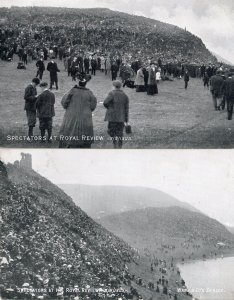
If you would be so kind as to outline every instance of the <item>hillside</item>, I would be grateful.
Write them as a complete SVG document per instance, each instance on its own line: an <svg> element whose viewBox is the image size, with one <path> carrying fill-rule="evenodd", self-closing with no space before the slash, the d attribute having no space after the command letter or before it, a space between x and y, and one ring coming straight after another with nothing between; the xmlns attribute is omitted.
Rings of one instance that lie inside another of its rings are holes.
<svg viewBox="0 0 234 300"><path fill-rule="evenodd" d="M77 285L84 288L88 285L93 288L118 287L123 287L123 271L127 276L131 276L126 269L126 263L132 262L134 258L134 252L129 246L96 223L74 204L70 198L58 188L32 170L26 170L8 164L7 169L9 178L4 174L0 174L1 194L0 198L1 204L1 231L0 236L1 262L1 275L0 284L2 297L8 292L17 297L15 289L28 286L35 288L60 287L73 287ZM50 296L56 297L55 291Z"/></svg>
<svg viewBox="0 0 234 300"><path fill-rule="evenodd" d="M169 256L189 258L198 258L205 254L210 253L217 254L221 252L217 244L219 242L226 244L222 251L234 249L234 236L221 223L202 214L197 212L193 212L180 207L166 207L164 208L149 208L103 217L99 221L103 226L133 246L143 251L147 251L157 253L163 256L167 255Z"/></svg>
<svg viewBox="0 0 234 300"><path fill-rule="evenodd" d="M228 227L227 225L227 229L233 234L234 234L234 227L229 227L231 226Z"/></svg>
<svg viewBox="0 0 234 300"><path fill-rule="evenodd" d="M59 188L32 170L9 164L5 167L0 160L0 187L1 191L0 198L1 209L0 220L1 225L0 238L0 291L1 299L68 299L72 295L79 295L80 299L116 299L120 296L124 299L141 299L139 293L146 299L152 297L161 300L168 299L167 293L168 289L172 290L172 295L176 295L178 286L180 287L184 284L176 268L171 268L170 272L164 275L164 282L160 281L162 277L160 265L154 271L150 270L151 259L141 256L123 241L109 232L90 218ZM180 293L180 300L190 299L188 295Z"/></svg>
<svg viewBox="0 0 234 300"><path fill-rule="evenodd" d="M0 18L9 20L4 26L8 26L10 30L14 31L13 35L18 34L22 29L29 44L30 36L32 33L29 29L33 28L37 41L45 40L49 43L55 43L64 46L69 43L81 50L104 53L118 53L129 58L136 56L145 61L151 58L160 59L165 62L173 62L175 59L189 63L216 63L217 59L206 47L200 38L176 26L140 16L136 16L103 8L86 9L39 7L12 7L8 9L6 8L0 8Z"/></svg>
<svg viewBox="0 0 234 300"><path fill-rule="evenodd" d="M216 53L212 51L212 54L216 57L218 61L228 65L231 66L233 66L233 63L224 58Z"/></svg>
<svg viewBox="0 0 234 300"><path fill-rule="evenodd" d="M179 206L194 211L198 211L195 208L188 204L180 201L173 197L167 194L152 188L138 187L110 186L94 186L74 184L60 184L59 187L64 190L67 194L71 196L75 203L85 211L90 216L94 218L100 218L100 217L117 213L133 210L149 207L162 207Z"/></svg>

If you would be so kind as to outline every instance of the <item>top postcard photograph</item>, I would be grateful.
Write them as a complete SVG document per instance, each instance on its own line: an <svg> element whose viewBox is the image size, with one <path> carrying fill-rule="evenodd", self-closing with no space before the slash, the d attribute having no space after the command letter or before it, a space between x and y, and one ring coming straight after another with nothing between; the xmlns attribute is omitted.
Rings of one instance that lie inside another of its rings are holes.
<svg viewBox="0 0 234 300"><path fill-rule="evenodd" d="M122 149L189 149L234 148L234 119L232 120L234 97L234 2L230 0L172 0L168 1L150 0L89 0L83 1L67 0L34 1L0 0L0 147L15 148L65 148Z"/></svg>

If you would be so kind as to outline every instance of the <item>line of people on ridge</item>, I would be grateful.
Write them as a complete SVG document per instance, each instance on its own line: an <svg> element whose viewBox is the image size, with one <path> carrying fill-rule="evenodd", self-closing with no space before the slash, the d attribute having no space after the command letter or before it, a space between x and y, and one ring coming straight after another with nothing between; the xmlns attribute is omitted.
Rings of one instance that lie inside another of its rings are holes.
<svg viewBox="0 0 234 300"><path fill-rule="evenodd" d="M64 109L66 110L60 130L59 137L59 148L90 148L94 140L92 113L95 109L97 104L97 100L92 91L86 88L86 84L91 78L91 76L83 73L78 76L78 83L68 93L63 96L61 103ZM37 78L33 78L31 83L26 87L24 96L25 104L24 108L26 112L28 127L28 141L34 141L33 130L36 124L36 118L39 117L39 126L41 133L40 139L42 143L46 141L46 130L47 132L47 142L52 143L52 132L53 118L55 114L54 106L55 102L55 95L48 88L48 83L42 82ZM113 89L108 95L104 101L103 105L107 109L105 119L108 123L108 133L112 140L114 148L122 148L123 140L123 132L125 127L129 131L130 125L128 124L129 118L129 97L121 90L122 83L117 80L113 82ZM41 93L37 96L37 86L41 87Z"/></svg>

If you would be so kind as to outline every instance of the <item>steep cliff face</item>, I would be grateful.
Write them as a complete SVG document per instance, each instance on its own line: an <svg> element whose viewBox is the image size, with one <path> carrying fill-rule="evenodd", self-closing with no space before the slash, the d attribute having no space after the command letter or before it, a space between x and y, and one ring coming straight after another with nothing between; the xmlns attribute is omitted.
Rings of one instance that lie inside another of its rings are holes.
<svg viewBox="0 0 234 300"><path fill-rule="evenodd" d="M133 260L135 253L129 246L89 218L80 208L76 206L68 196L53 184L33 171L11 165L7 165L8 176L0 174L1 193L0 198L1 207L0 216L1 229L0 234L0 266L1 270L0 287L1 295L18 297L17 290L23 287L43 288L54 287L73 287L77 285L84 288L88 285L93 288L115 288L124 286L123 282L124 278L130 276L125 265ZM50 295L56 297L55 289ZM4 173L6 169L0 167Z"/></svg>

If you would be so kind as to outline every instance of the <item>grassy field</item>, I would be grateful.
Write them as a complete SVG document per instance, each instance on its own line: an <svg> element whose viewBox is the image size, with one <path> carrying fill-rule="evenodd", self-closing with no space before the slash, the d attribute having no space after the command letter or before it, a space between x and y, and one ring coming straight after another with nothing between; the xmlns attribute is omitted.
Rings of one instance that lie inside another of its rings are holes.
<svg viewBox="0 0 234 300"><path fill-rule="evenodd" d="M130 121L133 133L125 137L129 140L124 141L124 148L221 148L232 148L234 144L234 121L227 121L226 111L214 111L211 98L210 91L203 88L203 82L199 79L190 79L188 90L184 90L184 84L183 80L176 79L172 82L161 82L159 85L159 94L154 96L147 96L146 93L136 93L134 89L124 88L130 99ZM4 147L23 147L30 148L47 147L54 148L58 147L58 141L54 140L52 144L42 144L38 141L31 143L24 141L16 141L8 140L6 136L25 136L27 133L27 122L24 108L24 90L36 73L35 62L28 64L27 70L17 70L17 58L12 62L6 62L0 61L0 112L1 116L0 121L0 145ZM102 103L106 95L112 88L110 76L106 76L98 70L97 75L93 77L88 86L96 96L98 100L98 104L93 116L95 136L101 137L103 141L97 141L93 144L92 148L112 148L112 144L106 132L107 124L104 120L105 110ZM62 96L72 88L74 83L64 70L63 63L58 60L58 65L61 70L59 74L59 91L53 90L56 97L55 113L53 135L58 136L64 113L64 110L60 104ZM49 73L45 70L43 80L49 81ZM38 122L34 133L39 136Z"/></svg>

